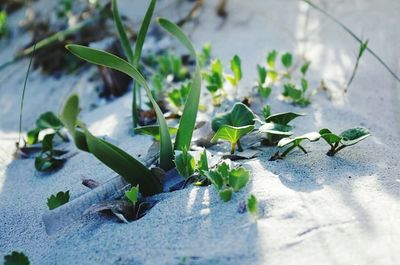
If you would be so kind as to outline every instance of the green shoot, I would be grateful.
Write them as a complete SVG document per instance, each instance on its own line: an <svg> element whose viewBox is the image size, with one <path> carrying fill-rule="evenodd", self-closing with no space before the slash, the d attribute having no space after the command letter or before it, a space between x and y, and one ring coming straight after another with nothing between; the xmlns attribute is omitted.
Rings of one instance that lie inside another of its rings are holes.
<svg viewBox="0 0 400 265"><path fill-rule="evenodd" d="M202 77L206 80L207 84L206 89L211 93L212 97L213 105L218 107L221 103L223 94L223 85L224 81L223 72L223 66L221 60L217 59L216 59L211 62L210 71L209 73L205 72L204 71Z"/></svg>
<svg viewBox="0 0 400 265"><path fill-rule="evenodd" d="M366 42L361 42L360 45L358 53L356 60L356 62L353 69L351 76L345 88L344 92L346 93L352 82L356 74L359 64L360 60L368 46L368 40L364 41Z"/></svg>
<svg viewBox="0 0 400 265"><path fill-rule="evenodd" d="M130 201L134 204L132 205L136 205L136 204L138 200L139 191L139 187L138 185L136 186L132 186L132 187L129 191L125 191L125 197Z"/></svg>
<svg viewBox="0 0 400 265"><path fill-rule="evenodd" d="M275 69L276 57L277 59L278 52L276 50L272 50L274 51L269 52L267 56L267 64L269 67L269 69Z"/></svg>
<svg viewBox="0 0 400 265"><path fill-rule="evenodd" d="M302 75L304 79L311 63L311 61L307 61L301 66L300 70L302 74Z"/></svg>
<svg viewBox="0 0 400 265"><path fill-rule="evenodd" d="M5 10L1 10L3 11L0 11L0 39L8 36L8 18L7 14Z"/></svg>
<svg viewBox="0 0 400 265"><path fill-rule="evenodd" d="M197 55L199 63L199 67L201 68L208 64L209 63L211 58L211 54L212 48L211 43L207 43L203 45L201 52Z"/></svg>
<svg viewBox="0 0 400 265"><path fill-rule="evenodd" d="M200 156L200 160L198 161L196 165L196 169L199 173L200 175L204 175L205 173L203 172L209 171L209 168L207 156L206 149L204 149Z"/></svg>
<svg viewBox="0 0 400 265"><path fill-rule="evenodd" d="M370 132L366 128L360 127L356 127L343 131L341 134L337 135L333 133L328 129L321 129L319 132L322 138L329 144L331 148L327 153L328 156L334 156L338 152L344 148L355 144L361 141L370 136Z"/></svg>
<svg viewBox="0 0 400 265"><path fill-rule="evenodd" d="M290 146L282 153L281 154L277 153L273 156L271 157L271 161L279 159L283 159L287 154L297 147L298 148L304 153L307 154L307 152L303 146L300 144L305 140L309 140L310 142L314 142L319 140L321 136L319 133L315 132L311 132L294 138L284 138L279 141L278 146L278 147L282 148L288 145Z"/></svg>
<svg viewBox="0 0 400 265"><path fill-rule="evenodd" d="M182 83L179 88L175 88L171 91L168 93L167 98L170 104L176 109L180 111L181 111L187 100L189 93L191 89L191 82L186 82L188 83Z"/></svg>
<svg viewBox="0 0 400 265"><path fill-rule="evenodd" d="M160 74L166 78L170 76L172 76L171 80L176 81L174 82L184 81L189 75L188 69L187 68L183 66L182 58L172 54L167 53L158 57L158 62L159 70Z"/></svg>
<svg viewBox="0 0 400 265"><path fill-rule="evenodd" d="M4 256L4 261L3 265L29 265L30 263L28 257L22 252L13 251L11 254Z"/></svg>
<svg viewBox="0 0 400 265"><path fill-rule="evenodd" d="M185 148L181 151L176 151L177 153L175 156L175 161L176 168L180 176L185 177L183 178L187 179L192 176L195 172L196 164L194 157L190 154L186 148Z"/></svg>
<svg viewBox="0 0 400 265"><path fill-rule="evenodd" d="M134 129L135 133L138 134L148 135L152 136L155 140L159 142L160 140L160 132L159 128L161 128L157 125L149 125L145 126L141 126ZM168 129L171 136L176 135L177 131L177 128L171 127L168 128Z"/></svg>
<svg viewBox="0 0 400 265"><path fill-rule="evenodd" d="M69 141L68 140L60 131L64 126L60 119L52 112L46 112L42 114L39 117L36 121L36 127L28 132L27 135L27 143L29 144L33 144L38 143L39 139L39 133L44 130L48 129L52 129L53 133L57 134L61 138L65 141Z"/></svg>
<svg viewBox="0 0 400 265"><path fill-rule="evenodd" d="M292 66L292 62L293 58L291 57L293 57L291 53L287 52L288 53L284 53L281 57L281 59L282 65L286 68L286 72L283 76L289 79L291 78L290 71L290 67Z"/></svg>
<svg viewBox="0 0 400 265"><path fill-rule="evenodd" d="M301 81L301 88L295 87L297 86L292 83L290 83L284 84L284 90L282 94L283 97L287 100L288 100L294 104L303 107L308 106L311 102L310 98L313 94L314 93L308 94L306 93L308 89L308 83L306 79L302 78Z"/></svg>
<svg viewBox="0 0 400 265"><path fill-rule="evenodd" d="M250 125L238 127L234 127L229 125L222 125L215 134L211 140L212 144L218 141L218 139L229 141L231 145L230 153L234 155L237 144L239 151L243 151L239 140L245 135L253 131L255 127L254 125Z"/></svg>
<svg viewBox="0 0 400 265"><path fill-rule="evenodd" d="M68 202L70 198L69 191L63 192L61 191L56 194L57 195L52 195L48 198L47 199L47 205L50 211Z"/></svg>
<svg viewBox="0 0 400 265"><path fill-rule="evenodd" d="M58 168L63 165L64 160L55 158L55 153L53 149L53 139L55 134L47 134L43 139L42 146L42 150L40 154L35 158L35 166L36 170L41 171L48 171L53 170Z"/></svg>
<svg viewBox="0 0 400 265"><path fill-rule="evenodd" d="M227 75L227 79L236 90L236 97L238 94L238 84L239 82L242 78L241 59L240 58L238 55L234 55L230 62L230 67L233 74L234 75Z"/></svg>
<svg viewBox="0 0 400 265"><path fill-rule="evenodd" d="M259 216L258 215L258 202L256 198L252 193L248 198L246 202L246 207L248 212L255 217Z"/></svg>
<svg viewBox="0 0 400 265"><path fill-rule="evenodd" d="M267 71L266 68L259 65L257 65L257 69L259 80L258 78L257 86L257 90L261 98L265 99L269 97L272 91L272 88L266 84L267 75Z"/></svg>

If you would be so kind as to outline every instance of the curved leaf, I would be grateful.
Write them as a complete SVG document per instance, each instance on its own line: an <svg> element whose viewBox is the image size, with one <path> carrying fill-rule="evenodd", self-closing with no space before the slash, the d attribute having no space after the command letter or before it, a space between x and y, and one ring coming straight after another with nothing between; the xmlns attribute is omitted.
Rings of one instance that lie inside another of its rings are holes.
<svg viewBox="0 0 400 265"><path fill-rule="evenodd" d="M302 113L288 112L282 112L284 113L279 113L268 116L265 120L265 122L272 122L283 125L287 125L289 122L298 117L306 115L307 114Z"/></svg>
<svg viewBox="0 0 400 265"><path fill-rule="evenodd" d="M112 3L112 8L114 19L114 21L116 25L120 41L125 55L127 59L130 63L133 63L134 54L128 38L120 16L119 13L117 0L113 0Z"/></svg>
<svg viewBox="0 0 400 265"><path fill-rule="evenodd" d="M294 133L291 131L293 128L292 126L284 125L272 122L268 122L268 123L263 124L259 129L260 132L265 133L276 135L290 136Z"/></svg>
<svg viewBox="0 0 400 265"><path fill-rule="evenodd" d="M159 125L146 125L148 126L143 126L135 128L134 130L135 134L142 134L149 135L153 136L156 141L160 141L160 134ZM171 127L168 128L168 129L171 136L176 134L177 132L177 128Z"/></svg>
<svg viewBox="0 0 400 265"><path fill-rule="evenodd" d="M341 143L346 146L350 146L355 144L363 140L369 136L370 136L370 131L369 133L368 129L361 127L356 127L344 131L340 134L341 138L342 136Z"/></svg>
<svg viewBox="0 0 400 265"><path fill-rule="evenodd" d="M230 171L229 174L229 186L232 187L235 192L242 188L246 185L250 178L250 174L248 170L247 170L243 167L238 167L240 168L235 168Z"/></svg>
<svg viewBox="0 0 400 265"><path fill-rule="evenodd" d="M311 132L294 138L285 138L281 139L278 143L278 147L283 147L291 143L292 143L295 145L299 145L302 141L306 139L312 142L317 141L319 140L321 136L319 133L315 132Z"/></svg>
<svg viewBox="0 0 400 265"><path fill-rule="evenodd" d="M211 140L211 142L215 142L219 139L227 140L231 143L237 143L240 138L254 130L255 125L249 125L238 127L236 127L228 125L222 125L218 130Z"/></svg>
<svg viewBox="0 0 400 265"><path fill-rule="evenodd" d="M248 125L254 125L255 123L254 119L255 117L254 113L247 106L242 103L236 103L232 109L228 112L219 116L215 117L212 121L212 128L214 132L217 132L221 126L225 125L229 125L235 127L240 127Z"/></svg>

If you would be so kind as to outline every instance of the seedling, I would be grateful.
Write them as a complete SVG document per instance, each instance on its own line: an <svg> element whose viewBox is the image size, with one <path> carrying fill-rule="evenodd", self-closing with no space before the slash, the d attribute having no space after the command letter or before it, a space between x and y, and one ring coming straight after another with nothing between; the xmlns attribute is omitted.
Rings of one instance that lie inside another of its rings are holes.
<svg viewBox="0 0 400 265"><path fill-rule="evenodd" d="M249 213L255 217L259 216L258 215L258 202L256 198L252 193L248 198L246 202L246 208Z"/></svg>
<svg viewBox="0 0 400 265"><path fill-rule="evenodd" d="M345 93L347 92L356 74L359 64L360 60L368 46L368 40L364 41L361 41L358 53L356 60L356 62L353 69L352 74L345 88Z"/></svg>
<svg viewBox="0 0 400 265"><path fill-rule="evenodd" d="M306 79L302 77L301 82L301 88L296 87L293 83L290 83L284 84L284 90L282 94L284 98L290 101L294 104L299 106L304 107L310 104L311 103L310 99L311 97L314 93L309 94L307 95L306 93L308 89L308 83Z"/></svg>
<svg viewBox="0 0 400 265"><path fill-rule="evenodd" d="M233 193L237 191L246 186L250 178L250 172L243 167L239 167L232 169L230 169L229 165L223 162L214 170L209 171L205 172L206 175L209 180L217 190L221 199L225 202L231 200Z"/></svg>
<svg viewBox="0 0 400 265"><path fill-rule="evenodd" d="M319 132L321 136L331 147L327 154L329 156L334 156L338 152L344 148L355 144L361 141L370 136L370 132L366 128L360 127L356 127L344 131L338 135L334 134L328 129L321 129Z"/></svg>
<svg viewBox="0 0 400 265"><path fill-rule="evenodd" d="M265 99L269 97L272 91L272 87L267 85L266 81L267 77L267 72L266 68L259 65L257 65L258 79L256 87L258 92L261 97L261 98Z"/></svg>
<svg viewBox="0 0 400 265"><path fill-rule="evenodd" d="M186 82L188 83L182 83L179 88L175 88L171 91L168 94L168 100L173 107L178 110L181 111L185 104L187 100L189 93L191 89L191 82Z"/></svg>
<svg viewBox="0 0 400 265"><path fill-rule="evenodd" d="M291 53L287 52L281 56L281 60L282 64L286 69L286 71L284 75L283 75L285 78L290 79L291 78L290 69L292 65L293 57Z"/></svg>
<svg viewBox="0 0 400 265"><path fill-rule="evenodd" d="M206 80L207 84L206 89L211 93L212 97L213 105L218 107L221 103L223 95L223 85L224 81L223 72L223 67L222 62L218 59L216 59L211 62L210 71L209 73L205 72L204 71L202 75L205 80Z"/></svg>
<svg viewBox="0 0 400 265"><path fill-rule="evenodd" d="M305 78L306 74L308 71L309 67L311 63L311 61L307 61L301 66L300 70L303 78Z"/></svg>
<svg viewBox="0 0 400 265"><path fill-rule="evenodd" d="M231 154L235 153L236 144L238 147L239 151L243 151L240 142L240 138L254 130L255 118L254 114L247 106L242 103L236 103L232 109L228 112L217 117L212 120L212 129L216 133L210 142L215 142L219 139L228 140L231 144Z"/></svg>
<svg viewBox="0 0 400 265"><path fill-rule="evenodd" d="M4 265L29 265L30 263L28 257L22 252L13 251L11 254L4 256Z"/></svg>
<svg viewBox="0 0 400 265"><path fill-rule="evenodd" d="M158 73L156 73L151 77L151 81L152 85L151 90L153 96L156 101L159 101L161 98L162 93L164 89L163 77Z"/></svg>
<svg viewBox="0 0 400 265"><path fill-rule="evenodd" d="M125 196L129 201L133 203L134 207L136 205L138 201L139 189L138 184L137 186L133 186L129 191L125 191Z"/></svg>
<svg viewBox="0 0 400 265"><path fill-rule="evenodd" d="M240 58L238 55L234 55L230 62L230 67L233 74L234 75L227 75L226 77L227 79L236 90L236 97L238 93L238 84L239 82L242 78L241 59Z"/></svg>
<svg viewBox="0 0 400 265"><path fill-rule="evenodd" d="M185 177L183 178L187 179L192 176L195 172L196 164L194 157L188 152L186 148L185 148L181 151L176 151L177 153L175 156L175 162L176 168L180 176Z"/></svg>
<svg viewBox="0 0 400 265"><path fill-rule="evenodd" d="M278 79L278 73L275 69L276 59L278 55L278 53L276 50L272 50L274 51L269 52L267 56L267 64L269 68L268 67L267 77L272 80L273 83L277 81Z"/></svg>
<svg viewBox="0 0 400 265"><path fill-rule="evenodd" d="M64 162L64 159L57 158L57 154L62 154L62 152L55 151L53 148L53 139L55 134L47 134L43 139L42 146L42 150L40 154L35 158L35 166L36 170L41 171L50 171L58 168L61 167Z"/></svg>
<svg viewBox="0 0 400 265"><path fill-rule="evenodd" d="M190 76L187 68L183 66L182 60L181 58L169 53L164 54L159 57L158 58L158 65L160 74L166 78L176 82L183 81L189 77ZM168 77L171 76L170 78Z"/></svg>
<svg viewBox="0 0 400 265"><path fill-rule="evenodd" d="M70 198L69 191L63 192L62 190L55 195L51 195L48 199L47 197L47 205L50 211L68 202Z"/></svg>
<svg viewBox="0 0 400 265"><path fill-rule="evenodd" d="M290 112L279 113L271 115L271 113L269 105L265 105L263 109L264 119L265 117L265 122L261 122L262 124L259 129L259 132L266 133L267 139L267 145L274 145L280 140L285 137L291 136L293 134L292 130L293 126L289 125L290 121L298 117L305 115L306 114Z"/></svg>
<svg viewBox="0 0 400 265"><path fill-rule="evenodd" d="M5 10L1 10L3 11L0 11L0 38L3 38L8 36L8 18L7 14Z"/></svg>
<svg viewBox="0 0 400 265"><path fill-rule="evenodd" d="M160 141L161 136L160 133L160 127L157 125L150 125L146 126L143 126L135 128L134 132L137 134L141 134L148 135L152 136L156 141ZM171 136L176 135L177 131L177 128L171 127L168 128L168 129Z"/></svg>
<svg viewBox="0 0 400 265"><path fill-rule="evenodd" d="M64 126L60 119L52 112L48 112L41 114L37 120L36 121L36 128L33 129L27 132L27 143L31 145L32 144L38 143L39 139L39 135L41 131L48 129L52 129L52 133L57 135L62 139L65 141L68 141L68 138L60 132L60 130L65 127Z"/></svg>
<svg viewBox="0 0 400 265"><path fill-rule="evenodd" d="M278 159L282 159L291 151L296 147L306 154L307 154L307 152L303 146L300 144L305 140L309 140L310 142L314 142L319 140L321 136L319 133L315 132L311 132L294 138L285 138L281 139L278 143L278 147L282 148L288 145L290 146L282 153L277 152L275 155L270 158L270 162Z"/></svg>
<svg viewBox="0 0 400 265"><path fill-rule="evenodd" d="M207 43L205 44L204 44L200 53L198 53L197 58L198 56L199 67L203 67L209 63L211 58L211 54L212 48L211 43Z"/></svg>

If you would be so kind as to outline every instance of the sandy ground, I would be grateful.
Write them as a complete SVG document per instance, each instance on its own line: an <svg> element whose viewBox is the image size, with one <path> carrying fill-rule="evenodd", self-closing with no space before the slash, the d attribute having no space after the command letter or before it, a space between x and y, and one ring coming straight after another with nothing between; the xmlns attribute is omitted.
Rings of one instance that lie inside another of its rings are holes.
<svg viewBox="0 0 400 265"><path fill-rule="evenodd" d="M326 93L318 93L309 107L302 109L277 100L281 89L275 90L269 101L275 113L289 110L305 112L309 115L298 119L295 123L298 134L327 126L338 132L347 128L359 125L369 128L374 136L356 146L346 149L333 158L323 155L328 150L325 143L307 144L308 155L295 152L282 161L269 163L268 159L275 149L266 149L258 158L242 163L252 171L252 179L246 189L236 194L230 203L222 203L213 187L192 187L168 194L143 218L130 224L123 224L94 215L77 221L64 231L50 236L46 234L41 217L47 210L46 199L51 193L69 189L73 200L88 191L81 183L82 178L92 178L102 182L115 175L90 155L81 152L69 159L62 169L52 174L44 174L34 171L33 159L13 160L11 155L17 138L19 97L28 60L24 60L0 72L0 257L14 250L23 250L33 264L178 264L185 258L187 264L369 264L377 265L399 264L400 222L399 132L399 114L398 105L400 86L368 52L361 62L358 73L347 95L343 96L340 89L350 75L358 45L348 34L307 5L298 1L230 0L228 7L229 17L224 21L214 15L214 2L208 1L200 16L200 20L185 27L198 48L206 41L213 43L213 54L227 63L235 52L243 58L244 80L240 84L241 95L248 94L256 77L256 63L264 63L266 52L272 49L292 51L313 61L308 76L312 87L317 87L323 77L332 90L333 100L329 100ZM96 135L108 135L120 146L136 156L145 152L152 142L149 137L130 135L130 94L109 102L100 102L96 96L95 84L88 81L90 72L60 78L46 77L35 71L30 75L24 111L23 130L30 129L39 114L47 110L58 111L68 95L73 92L79 93L83 102L82 118ZM385 0L365 1L318 1L319 4L369 41L370 48L380 55L396 73L400 74L400 35L398 29L400 2ZM255 194L266 212L256 222L246 214L238 214L238 206L251 193ZM20 44L28 40L26 35L1 45L0 60L5 61ZM122 10L136 18L143 11L127 0L121 0ZM179 8L168 8L162 0L157 11L175 19L180 13ZM93 109L93 103L101 107Z"/></svg>

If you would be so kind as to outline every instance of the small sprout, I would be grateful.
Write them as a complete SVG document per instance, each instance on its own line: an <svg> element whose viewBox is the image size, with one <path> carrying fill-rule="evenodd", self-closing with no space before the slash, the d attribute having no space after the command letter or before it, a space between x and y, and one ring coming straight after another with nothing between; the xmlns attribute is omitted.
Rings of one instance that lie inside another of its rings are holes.
<svg viewBox="0 0 400 265"><path fill-rule="evenodd" d="M163 79L161 75L157 73L151 77L152 86L152 90L151 90L153 97L157 100L159 100L163 91L164 86L163 81Z"/></svg>
<svg viewBox="0 0 400 265"><path fill-rule="evenodd" d="M365 41L360 43L360 45L355 65L353 69L352 74L345 88L345 93L347 92L356 74L359 64L360 60L363 55L365 51L368 47L368 40Z"/></svg>
<svg viewBox="0 0 400 265"><path fill-rule="evenodd" d="M171 75L173 81L183 81L189 77L190 76L187 68L184 66L181 58L177 56L167 53L166 54L159 56L158 60L159 72L162 76L167 77Z"/></svg>
<svg viewBox="0 0 400 265"><path fill-rule="evenodd" d="M319 133L315 132L311 132L294 138L284 138L279 141L278 146L279 147L281 148L285 146L290 145L282 154L277 153L269 159L272 161L279 159L282 159L291 151L296 147L306 154L307 154L307 152L301 144L302 141L307 139L308 140L312 142L318 141L319 140L321 136Z"/></svg>
<svg viewBox="0 0 400 265"><path fill-rule="evenodd" d="M274 69L275 68L275 64L276 60L278 54L276 50L272 50L274 51L269 52L267 56L267 65L268 65L270 69Z"/></svg>
<svg viewBox="0 0 400 265"><path fill-rule="evenodd" d="M257 90L261 97L261 98L265 99L268 98L272 91L272 88L266 84L267 72L266 68L259 65L257 65L257 68L259 79L257 83Z"/></svg>
<svg viewBox="0 0 400 265"><path fill-rule="evenodd" d="M7 14L5 10L1 10L0 13L0 38L7 37L8 33L8 18Z"/></svg>
<svg viewBox="0 0 400 265"><path fill-rule="evenodd" d="M202 153L200 155L200 159L197 163L197 168L196 168L198 172L202 175L204 175L204 172L209 171L208 161L207 156L206 149L204 149Z"/></svg>
<svg viewBox="0 0 400 265"><path fill-rule="evenodd" d="M214 107L215 106L219 106L221 104L224 79L223 74L223 66L221 60L217 59L216 59L211 62L210 71L209 73L205 72L203 74L203 78L206 80L207 84L206 89L211 93Z"/></svg>
<svg viewBox="0 0 400 265"><path fill-rule="evenodd" d="M321 136L331 147L331 148L327 153L328 156L333 156L339 151L348 146L353 145L361 141L370 136L370 132L366 128L360 127L356 127L343 131L341 134L337 135L333 133L328 129L321 129L319 132Z"/></svg>
<svg viewBox="0 0 400 265"><path fill-rule="evenodd" d="M248 198L246 202L246 208L249 213L255 217L259 216L258 215L258 202L256 198L252 193Z"/></svg>
<svg viewBox="0 0 400 265"><path fill-rule="evenodd" d="M235 56L231 59L230 64L231 71L233 72L233 75L227 75L227 79L231 84L232 86L236 88L236 96L238 92L238 84L239 82L242 78L241 59L240 58L238 55L233 55Z"/></svg>
<svg viewBox="0 0 400 265"><path fill-rule="evenodd" d="M28 257L22 252L13 251L11 254L4 256L4 265L29 265L30 263Z"/></svg>
<svg viewBox="0 0 400 265"><path fill-rule="evenodd" d="M56 194L57 195L52 195L48 198L47 199L47 205L50 211L68 202L70 198L69 191L63 192L61 191Z"/></svg>
<svg viewBox="0 0 400 265"><path fill-rule="evenodd" d="M139 185L135 186L131 186L133 187L128 191L125 191L125 197L130 201L134 204L132 205L136 205L137 201L138 201L139 189Z"/></svg>
<svg viewBox="0 0 400 265"><path fill-rule="evenodd" d="M212 129L216 133L210 142L215 142L219 139L223 139L229 141L231 144L231 154L233 154L237 144L240 151L242 150L240 143L240 138L254 130L255 118L254 114L247 106L242 103L236 103L230 112L221 115L217 117L212 120Z"/></svg>
<svg viewBox="0 0 400 265"><path fill-rule="evenodd" d="M214 186L217 190L221 199L225 202L229 201L232 197L233 192L237 192L242 188L246 186L250 178L250 172L243 167L234 168L232 171L227 163L223 162L217 166L217 169L205 172L205 174L209 180Z"/></svg>
<svg viewBox="0 0 400 265"><path fill-rule="evenodd" d="M148 126L143 126L135 128L134 131L136 134L140 134L149 135L153 137L154 137L155 140L159 142L161 137L160 134L160 127L157 125L146 125ZM171 136L174 135L176 135L177 131L177 128L173 127L168 127L168 130Z"/></svg>
<svg viewBox="0 0 400 265"><path fill-rule="evenodd" d="M168 93L168 100L171 104L174 107L179 110L181 110L184 106L187 100L189 93L191 89L191 82L186 82L188 83L184 83L178 88L173 89L172 91Z"/></svg>
<svg viewBox="0 0 400 265"><path fill-rule="evenodd" d="M262 110L262 113L265 119L271 115L271 106L269 105L265 105Z"/></svg>
<svg viewBox="0 0 400 265"><path fill-rule="evenodd" d="M176 151L177 153L175 156L175 160L174 160L176 167L177 170L179 174L180 175L186 179L187 179L192 176L195 172L196 164L194 157L188 152L186 148L185 148L181 151Z"/></svg>
<svg viewBox="0 0 400 265"><path fill-rule="evenodd" d="M55 152L53 148L53 139L55 134L47 134L43 139L42 146L42 150L40 154L35 158L35 166L36 170L41 171L50 171L58 168L61 167L64 161L63 159L59 159L55 157Z"/></svg>
<svg viewBox="0 0 400 265"><path fill-rule="evenodd" d="M282 55L281 58L282 65L286 68L286 73L282 76L288 79L292 78L291 77L290 70L291 65L292 67L292 54L288 52Z"/></svg>
<svg viewBox="0 0 400 265"><path fill-rule="evenodd" d="M310 98L313 93L307 96L306 97L306 92L308 88L308 83L306 79L302 78L301 81L301 88L297 88L294 84L290 83L284 84L284 90L282 94L284 98L288 99L294 104L304 107L310 104L311 103Z"/></svg>
<svg viewBox="0 0 400 265"><path fill-rule="evenodd" d="M210 62L211 56L211 52L212 48L211 43L207 43L205 44L204 44L200 53L198 53L198 58L199 66L202 67L203 67Z"/></svg>
<svg viewBox="0 0 400 265"><path fill-rule="evenodd" d="M306 74L308 70L311 63L311 61L307 61L301 66L300 70L303 76L303 78Z"/></svg>

